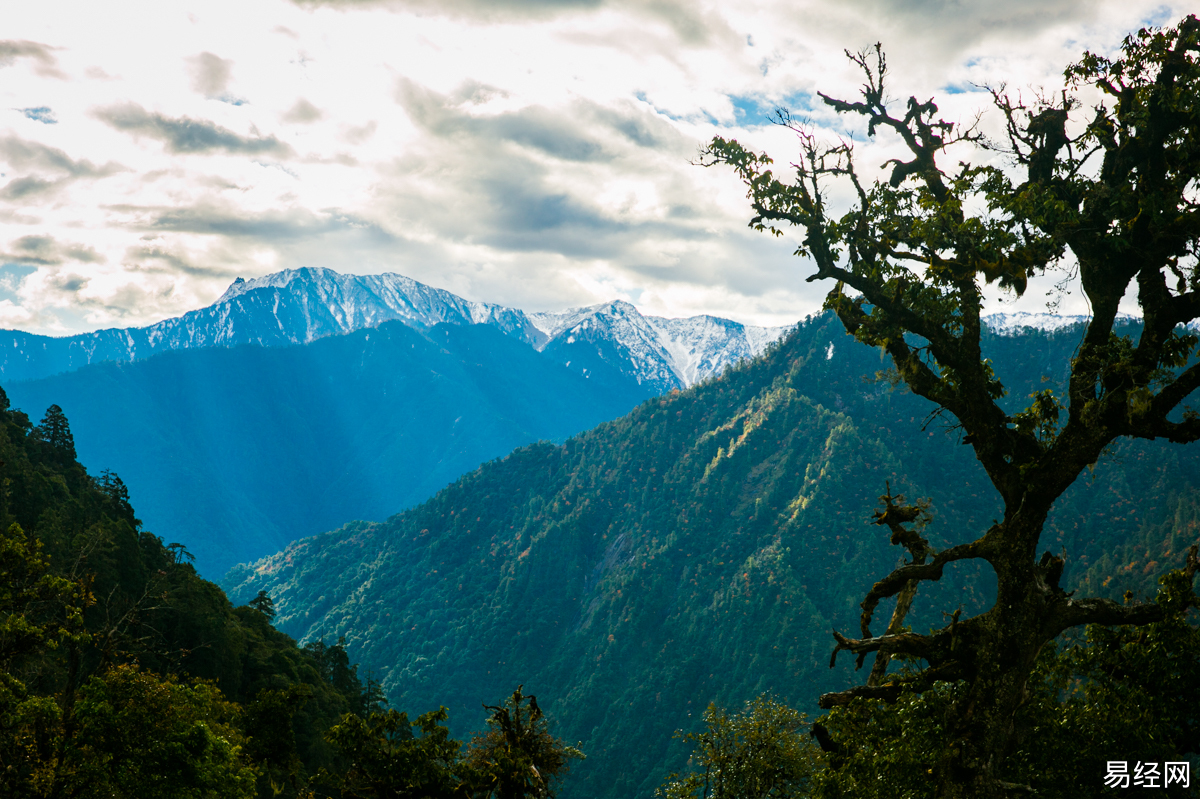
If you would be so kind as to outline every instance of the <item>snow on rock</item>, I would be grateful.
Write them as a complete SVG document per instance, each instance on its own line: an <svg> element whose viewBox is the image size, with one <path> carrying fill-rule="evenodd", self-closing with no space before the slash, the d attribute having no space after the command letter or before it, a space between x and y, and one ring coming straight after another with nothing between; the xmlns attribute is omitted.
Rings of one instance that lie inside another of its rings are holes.
<svg viewBox="0 0 1200 799"><path fill-rule="evenodd" d="M487 324L544 352L555 342L594 347L600 360L658 393L686 387L718 373L735 361L754 356L785 333L788 328L757 328L706 315L677 320L644 316L632 305L621 300L554 313L531 313L494 304L470 301L399 274L348 275L324 268L289 269L253 279L237 278L214 304L144 328L110 329L60 339L15 332L12 347L4 347L1 376L7 379L33 379L103 360L128 361L168 350L249 344L280 346L303 343L396 320L422 330L438 324Z"/></svg>
<svg viewBox="0 0 1200 799"><path fill-rule="evenodd" d="M1013 312L1011 313L996 313L983 316L982 320L987 327L995 333L1002 335L1013 335L1024 329L1029 328L1051 331L1090 321L1090 315L1061 315L1045 313ZM1127 314L1118 314L1118 321L1137 321L1138 317Z"/></svg>
<svg viewBox="0 0 1200 799"><path fill-rule="evenodd" d="M675 319L642 315L635 306L623 301L612 302L557 312L530 313L530 321L548 337L541 349L566 336L576 338L589 334L594 339L598 333L619 348L630 365L625 371L640 384L649 384L664 393L672 389L689 387L706 378L718 374L731 363L760 354L767 345L784 335L790 327L767 328L748 326L712 316L699 316Z"/></svg>

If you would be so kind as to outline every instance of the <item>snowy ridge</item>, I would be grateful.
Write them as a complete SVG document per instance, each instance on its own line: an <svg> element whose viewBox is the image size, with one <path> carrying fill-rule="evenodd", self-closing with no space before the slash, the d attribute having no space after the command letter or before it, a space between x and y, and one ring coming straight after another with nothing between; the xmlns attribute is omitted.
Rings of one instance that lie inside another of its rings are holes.
<svg viewBox="0 0 1200 799"><path fill-rule="evenodd" d="M992 332L1002 335L1012 335L1028 328L1053 331L1077 324L1087 323L1091 317L1087 315L1061 315L1045 313L1014 312L1008 313L1000 312L983 316L982 321ZM1138 321L1139 317L1122 313L1117 316L1117 321Z"/></svg>
<svg viewBox="0 0 1200 799"><path fill-rule="evenodd" d="M440 323L463 324L488 324L532 341L538 338L523 312L497 305L470 301L446 291L428 286L405 276L393 273L360 276L343 274L327 269L304 268L284 271L249 280L236 279L212 308L267 289L273 289L300 300L304 310L305 331L303 337L297 336L295 341L308 341L335 332L344 332L379 325L386 321L401 320L414 327L428 328Z"/></svg>
<svg viewBox="0 0 1200 799"><path fill-rule="evenodd" d="M283 271L248 280L237 278L214 304L144 328L111 329L57 339L10 330L13 338L0 337L0 376L7 380L33 379L79 368L96 361L132 361L170 350L240 345L287 346L395 321L423 330L439 324L487 324L555 358L589 378L597 364L657 393L688 387L737 361L761 353L767 344L781 337L789 328L757 328L709 316L675 319L643 316L631 303L617 301L555 313L531 313L495 304L470 301L399 274L349 275L318 267Z"/></svg>
<svg viewBox="0 0 1200 799"><path fill-rule="evenodd" d="M783 336L791 327L765 327L746 326L729 320L705 315L679 319L649 317L650 322L659 332L672 359L672 367L684 386L689 386L721 372L729 364L761 354L769 344Z"/></svg>
<svg viewBox="0 0 1200 799"><path fill-rule="evenodd" d="M632 366L631 374L639 384L648 384L663 392L676 388L689 387L706 378L718 374L731 363L760 354L766 346L784 335L790 327L767 328L748 326L708 315L676 319L642 315L633 305L623 301L612 302L558 312L532 313L528 315L532 323L548 337L541 350L552 342L566 339L568 344L589 334L602 336L617 345Z"/></svg>

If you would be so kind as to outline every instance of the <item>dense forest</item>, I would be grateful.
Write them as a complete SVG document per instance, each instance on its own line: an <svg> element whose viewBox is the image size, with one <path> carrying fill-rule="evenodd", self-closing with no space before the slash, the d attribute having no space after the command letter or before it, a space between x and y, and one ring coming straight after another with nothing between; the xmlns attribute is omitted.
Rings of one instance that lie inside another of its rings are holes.
<svg viewBox="0 0 1200 799"><path fill-rule="evenodd" d="M517 692L493 709L491 728L465 748L447 732L445 711L436 708L413 721L395 710L383 711L385 701L377 683L361 679L341 643L310 641L302 647L272 626L275 608L265 593L235 608L218 586L197 576L187 549L141 529L122 479L108 471L93 477L76 459L69 421L55 404L37 426L0 391L0 713L0 795L7 797L127 797L139 799L372 796L390 795L484 797L514 785L543 788L579 754L548 735L546 718L527 709L536 701ZM531 780L531 764L540 765L543 778Z"/></svg>
<svg viewBox="0 0 1200 799"><path fill-rule="evenodd" d="M372 669L393 701L407 709L447 706L462 731L481 721L477 693L498 694L517 680L535 688L563 736L589 754L564 785L564 795L583 797L649 796L690 757L691 747L672 733L698 731L709 703L734 710L764 693L800 711L815 711L816 696L859 681L847 657L830 670L831 629L856 630L859 601L872 582L900 559L883 530L868 523L884 491L931 500L926 534L939 550L975 535L997 514L997 498L968 447L955 446L960 433L927 402L894 385L877 352L854 342L829 315L811 318L771 351L695 388L648 401L629 415L558 445L535 444L484 466L418 507L379 524L358 523L293 545L279 555L231 572L224 584L235 598L248 599L264 589L277 600L279 627L303 640L344 639L351 657ZM1047 524L1043 546L1066 557L1063 587L1119 598L1126 592L1153 598L1158 574L1180 565L1200 526L1200 449L1128 441L1117 445L1060 500ZM1081 332L1078 328L987 337L985 345L1016 407L1028 395L1058 381ZM975 566L948 568L942 581L926 586L908 620L914 630L942 623L942 609L972 613L992 600L991 576Z"/></svg>

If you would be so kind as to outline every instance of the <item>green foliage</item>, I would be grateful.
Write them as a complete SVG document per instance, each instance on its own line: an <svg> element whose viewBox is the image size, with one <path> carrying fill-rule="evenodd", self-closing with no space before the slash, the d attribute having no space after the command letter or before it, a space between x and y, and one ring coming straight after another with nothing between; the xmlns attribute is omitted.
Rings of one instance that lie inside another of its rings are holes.
<svg viewBox="0 0 1200 799"><path fill-rule="evenodd" d="M843 707L835 708L818 721L826 727L836 752L821 755L828 767L815 772L812 795L816 799L838 799L842 797L861 797L865 799L915 799L935 796L937 788L932 776L934 768L944 756L949 745L948 718L963 690L963 684L939 683L921 694L905 690L892 704L881 700L860 698Z"/></svg>
<svg viewBox="0 0 1200 799"><path fill-rule="evenodd" d="M551 799L556 795L555 784L568 771L571 759L584 759L583 753L555 738L548 733L548 722L537 703L535 696L523 694L521 685L501 706L486 706L491 712L487 732L473 739L463 764L474 795L484 799Z"/></svg>
<svg viewBox="0 0 1200 799"><path fill-rule="evenodd" d="M393 710L372 713L367 717L347 716L329 732L329 740L348 764L345 774L334 776L324 773L318 777L317 784L324 790L332 789L335 796L368 799L449 799L469 796L463 783L464 771L459 760L460 742L451 738L448 729L443 725L448 715L444 708L424 714L411 723L407 715Z"/></svg>
<svg viewBox="0 0 1200 799"><path fill-rule="evenodd" d="M266 591L260 591L257 595L247 603L248 606L260 612L269 620L273 620L276 614L273 602Z"/></svg>
<svg viewBox="0 0 1200 799"><path fill-rule="evenodd" d="M341 645L310 644L305 650L270 625L266 606L234 608L220 589L197 576L184 549L141 530L123 481L109 471L94 479L71 456L69 425L61 409L51 408L39 429L20 411L0 410L0 686L0 792L5 796L139 796L223 797L299 795L309 775L336 762L324 733L348 712L361 712L381 699L377 685L362 686Z"/></svg>
<svg viewBox="0 0 1200 799"><path fill-rule="evenodd" d="M241 754L246 740L236 724L239 707L225 700L216 686L201 681L185 684L170 676L163 678L145 672L132 665L122 665L91 679L81 688L74 710L72 730L61 732L72 739L61 747L62 761L57 764L56 782L65 795L84 797L136 796L142 799L250 799L255 796L256 769Z"/></svg>
<svg viewBox="0 0 1200 799"><path fill-rule="evenodd" d="M448 707L451 733L462 739L485 722L479 697L506 695L518 681L536 684L561 737L580 744L590 757L574 766L560 793L591 798L648 796L687 761L691 749L672 732L694 731L707 704L736 708L764 692L811 715L818 693L846 689L859 675L849 669L829 670L829 628L854 628L869 578L897 563L884 532L868 524L884 483L911 497L931 497L933 520L923 533L939 551L991 523L1000 511L986 476L952 428L930 417L931 403L875 380L880 356L844 334L835 320L823 315L809 320L768 353L692 390L646 402L630 415L558 446L536 444L479 469L425 504L379 524L351 524L230 575L228 590L241 602L266 589L275 600L280 628L299 638L346 639L347 654L377 675L397 708ZM1061 584L1118 599L1127 590L1152 595L1161 564L1178 562L1200 528L1200 448L1127 441L1116 445L1090 476L1070 489L1051 513L1043 536L1046 547L1069 555ZM1081 332L1078 328L987 337L984 348L1017 411L1027 395L1057 384ZM943 623L943 607L985 608L994 592L987 572L963 563L921 590L908 620L915 630Z"/></svg>
<svg viewBox="0 0 1200 799"><path fill-rule="evenodd" d="M747 704L742 712L731 716L724 710L710 704L703 714L704 731L679 735L685 741L692 743L691 772L684 776L674 774L655 794L663 799L783 799L806 795L819 755L807 732L808 725L802 714L766 696L761 696Z"/></svg>
<svg viewBox="0 0 1200 799"><path fill-rule="evenodd" d="M493 706L489 732L475 738L465 754L444 723L449 716L445 707L426 713L410 723L407 714L395 711L375 712L366 717L346 716L327 736L347 765L343 774L322 773L315 782L319 791L346 798L386 799L553 799L556 780L568 770L570 760L584 757L582 753L552 737L534 696L524 697L520 687L502 706Z"/></svg>
<svg viewBox="0 0 1200 799"><path fill-rule="evenodd" d="M62 409L56 404L51 404L47 410L40 424L33 431L35 437L45 443L56 462L63 464L68 464L74 461L76 457L74 441L67 418Z"/></svg>
<svg viewBox="0 0 1200 799"><path fill-rule="evenodd" d="M1001 779L1016 791L1053 799L1096 799L1121 794L1103 784L1107 761L1145 762L1161 763L1190 758L1194 768L1200 745L1200 628L1175 613L1143 628L1091 626L1084 635L1045 648L1038 662L1027 699L1014 720L1022 743L1007 759ZM665 799L735 796L804 796L813 799L927 799L939 794L932 774L952 746L950 723L966 684L941 682L920 694L907 689L893 702L860 698L830 711L813 725L825 752L796 735L798 714L761 696L743 714L732 716L712 705L705 714L706 731L683 736L695 744L692 772L682 779L676 776L658 792ZM793 789L771 794L754 793L771 766L788 767L803 779ZM1160 788L1155 796L1200 797L1200 786ZM1158 601L1170 604L1176 587L1166 577Z"/></svg>
<svg viewBox="0 0 1200 799"><path fill-rule="evenodd" d="M28 681L37 676L32 664L63 642L73 642L80 633L83 593L79 585L51 574L39 540L31 541L15 520L0 537L0 762L4 767L0 774L0 788L5 795L21 795L40 778L41 763L50 760L55 747L54 732L61 719L60 709L52 700L29 690Z"/></svg>
<svg viewBox="0 0 1200 799"><path fill-rule="evenodd" d="M0 667L7 671L18 666L20 662L41 649L51 648L80 628L84 590L79 584L51 574L49 561L43 556L41 541L31 541L15 520L0 537Z"/></svg>
<svg viewBox="0 0 1200 799"><path fill-rule="evenodd" d="M1013 786L1027 786L1048 799L1098 799L1115 794L1103 782L1106 761L1151 762L1179 761L1191 752L1194 772L1200 700L1200 630L1177 615L1141 629L1089 627L1083 639L1045 647L1031 681L1029 697L1014 719L1022 742L1007 759L1002 779ZM938 795L931 774L951 746L948 723L966 686L961 683L941 683L921 694L906 690L894 703L860 698L820 719L828 728L837 752L818 755L811 796L815 799L854 797L861 799L921 799ZM1174 786L1155 795L1179 797L1200 797L1200 787Z"/></svg>
<svg viewBox="0 0 1200 799"><path fill-rule="evenodd" d="M1089 626L1083 636L1075 635L1043 649L1029 686L1029 693L1014 720L1019 744L1006 760L1001 779L1015 789L1051 799L1100 798L1115 795L1103 782L1106 761L1156 762L1177 761L1200 752L1200 627L1186 619L1184 596L1193 590L1182 569L1161 577L1157 603L1170 610L1165 618L1141 628ZM820 765L813 780L813 799L852 797L887 799L933 797L939 793L931 775L953 745L950 726L966 682L940 683L920 694L906 689L895 702L859 698L819 719L828 729L830 744L814 762ZM1200 786L1176 786L1157 794L1175 797L1200 797Z"/></svg>

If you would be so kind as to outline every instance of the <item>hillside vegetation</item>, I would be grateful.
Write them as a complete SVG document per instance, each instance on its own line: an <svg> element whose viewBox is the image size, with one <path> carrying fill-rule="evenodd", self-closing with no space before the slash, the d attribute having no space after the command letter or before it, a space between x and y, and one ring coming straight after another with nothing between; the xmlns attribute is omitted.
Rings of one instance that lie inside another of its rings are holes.
<svg viewBox="0 0 1200 799"><path fill-rule="evenodd" d="M882 530L867 523L885 490L931 500L934 520L925 533L937 549L975 538L997 512L998 501L968 447L949 446L957 435L919 398L891 386L877 353L855 343L827 316L809 320L765 355L690 390L647 401L629 415L557 445L535 444L480 468L419 506L379 524L358 523L294 544L275 556L232 571L224 583L236 599L265 590L277 601L280 628L303 640L345 638L350 655L375 672L395 706L416 712L445 704L460 726L479 721L478 695L498 695L518 680L537 692L562 734L589 754L563 788L574 797L646 797L687 759L687 746L671 736L676 729L695 730L709 702L732 708L764 692L802 710L813 709L818 693L844 688L859 678L849 668L829 669L830 629L855 630L860 596L900 558ZM1200 519L1200 449L1128 442L1117 446L1061 499L1046 527L1042 545L1066 556L1064 586L1115 597L1127 590L1152 594L1155 577L1195 539ZM1079 329L988 338L986 346L1014 403L1062 378L1046 365L1068 363ZM981 609L994 588L976 566L958 567L921 593L909 621L916 630L945 622L929 608Z"/></svg>
<svg viewBox="0 0 1200 799"><path fill-rule="evenodd" d="M76 459L70 424L56 405L36 427L22 411L9 410L7 397L0 391L0 626L0 794L6 796L272 796L272 782L290 797L309 774L338 763L337 753L324 735L346 713L367 713L380 699L377 689L363 685L340 645L316 641L302 647L272 626L269 600L234 608L219 587L197 576L186 549L141 529L122 480L111 472L92 477Z"/></svg>

